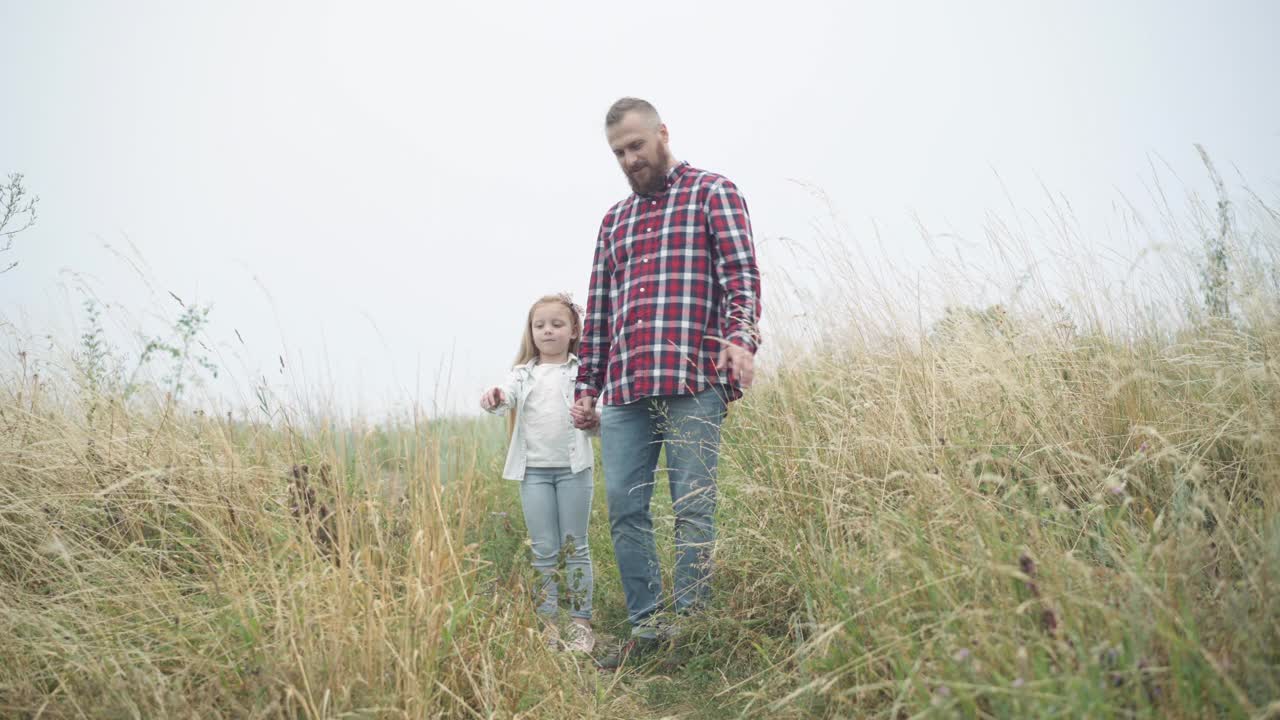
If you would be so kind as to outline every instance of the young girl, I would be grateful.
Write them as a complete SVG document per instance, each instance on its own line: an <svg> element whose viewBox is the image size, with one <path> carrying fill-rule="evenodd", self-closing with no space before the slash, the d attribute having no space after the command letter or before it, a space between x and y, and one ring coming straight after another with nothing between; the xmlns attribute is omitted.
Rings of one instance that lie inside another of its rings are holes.
<svg viewBox="0 0 1280 720"><path fill-rule="evenodd" d="M591 624L593 578L587 533L593 490L593 450L587 435L573 426L570 414L578 368L577 350L581 332L580 315L567 295L549 295L541 298L530 308L515 366L505 384L487 389L480 400L482 408L494 414L511 411L510 444L503 477L521 482L520 492L524 515L532 542L534 568L542 574L542 602L536 611L546 622L547 645L557 647L561 642L555 622L558 614L556 571L561 551L566 555L564 582L570 601L572 619L565 649L589 652L595 644Z"/></svg>

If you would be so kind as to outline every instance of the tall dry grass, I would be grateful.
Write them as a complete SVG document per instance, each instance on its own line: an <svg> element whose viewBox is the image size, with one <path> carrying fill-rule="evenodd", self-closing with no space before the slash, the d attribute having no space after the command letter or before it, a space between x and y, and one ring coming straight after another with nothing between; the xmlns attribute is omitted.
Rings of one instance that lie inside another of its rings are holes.
<svg viewBox="0 0 1280 720"><path fill-rule="evenodd" d="M0 715L28 717L1262 717L1280 710L1280 418L1279 217L1255 197L1246 224L1231 229L1229 318L1206 316L1192 266L1169 278L1162 312L1144 313L1096 293L1065 301L1046 285L1008 305L955 310L931 325L915 322L918 308L840 287L807 298L817 330L793 336L777 321L771 341L788 347L726 423L715 600L709 612L683 626L681 669L601 676L583 659L549 653L540 642L528 595L530 577L515 489L497 479L503 454L501 423L467 419L366 424L318 421L261 423L197 414L162 393L133 395L75 374L41 378L17 358L0 381ZM603 503L596 502L591 533L597 580L597 628L610 633L626 629ZM671 506L657 494L658 531L669 558ZM1183 228L1219 228L1212 210ZM834 263L835 281L858 265Z"/></svg>
<svg viewBox="0 0 1280 720"><path fill-rule="evenodd" d="M499 577L487 572L482 549L514 543L514 528L489 537L495 482L476 467L476 454L496 436L472 421L450 421L447 427L395 427L366 435L310 431L181 414L175 407L66 394L30 373L7 376L0 413L0 715L56 717L161 717L510 716L522 710L555 717L591 709L574 688L592 683L538 670L552 664L532 627L519 576Z"/></svg>
<svg viewBox="0 0 1280 720"><path fill-rule="evenodd" d="M1035 330L1018 332L1014 321L1005 332L971 327L947 341L918 348L869 348L788 368L757 393L731 439L743 478L735 488L733 541L723 545L739 616L762 615L795 638L795 647L746 686L754 706L771 714L895 717L898 710L953 709L966 716L1027 717L1056 716L1253 717L1280 698L1280 605L1271 600L1280 589L1280 440L1280 326L1123 343L1094 338L1051 343Z"/></svg>

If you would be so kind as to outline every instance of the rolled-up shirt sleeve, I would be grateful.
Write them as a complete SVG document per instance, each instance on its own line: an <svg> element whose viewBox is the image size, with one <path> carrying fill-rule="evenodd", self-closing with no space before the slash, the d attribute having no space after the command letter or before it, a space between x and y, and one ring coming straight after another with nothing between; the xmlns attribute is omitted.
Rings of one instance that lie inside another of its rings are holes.
<svg viewBox="0 0 1280 720"><path fill-rule="evenodd" d="M609 217L605 217L599 230L593 262L578 354L580 364L575 389L575 400L584 396L598 397L604 387L610 347L610 322L611 312L610 301L611 267L607 244Z"/></svg>

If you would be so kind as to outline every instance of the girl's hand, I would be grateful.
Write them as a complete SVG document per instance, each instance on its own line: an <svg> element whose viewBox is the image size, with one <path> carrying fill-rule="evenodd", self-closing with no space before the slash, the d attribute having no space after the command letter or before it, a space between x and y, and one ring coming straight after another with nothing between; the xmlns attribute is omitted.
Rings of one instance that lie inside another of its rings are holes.
<svg viewBox="0 0 1280 720"><path fill-rule="evenodd" d="M495 408L501 405L504 401L504 395L500 387L495 386L486 391L482 396L480 403L482 408L487 411Z"/></svg>
<svg viewBox="0 0 1280 720"><path fill-rule="evenodd" d="M576 400L570 411L574 426L578 429L588 431L596 427L599 423L599 416L594 397L584 396Z"/></svg>

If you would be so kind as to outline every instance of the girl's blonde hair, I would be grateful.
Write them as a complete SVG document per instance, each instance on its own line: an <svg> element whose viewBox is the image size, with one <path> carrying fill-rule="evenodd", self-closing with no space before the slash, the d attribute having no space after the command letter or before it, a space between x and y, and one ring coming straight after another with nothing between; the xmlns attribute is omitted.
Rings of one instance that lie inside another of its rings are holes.
<svg viewBox="0 0 1280 720"><path fill-rule="evenodd" d="M581 308L575 304L566 292L542 296L530 306L524 327L520 348L512 367L518 367L539 356L533 336L532 321L535 310L540 306L548 304L559 304L568 310L571 320L571 331L572 335L567 352L577 355L581 338ZM508 415L508 434L509 440L514 431L516 412L514 404Z"/></svg>

